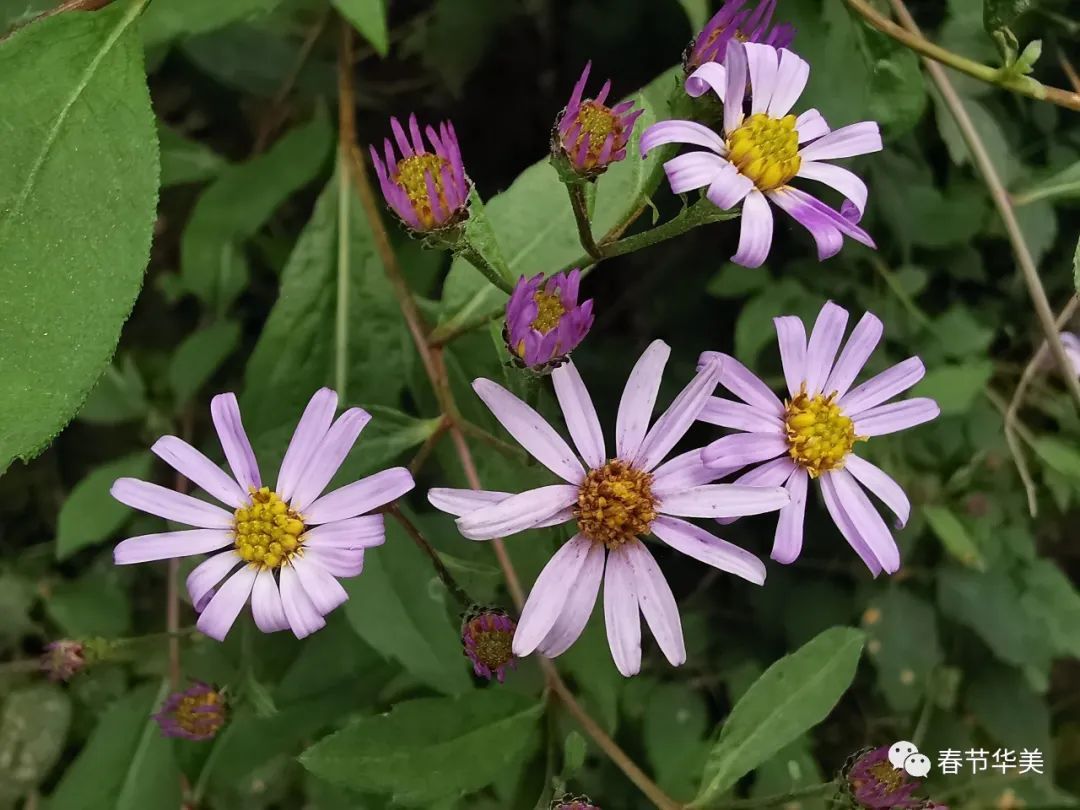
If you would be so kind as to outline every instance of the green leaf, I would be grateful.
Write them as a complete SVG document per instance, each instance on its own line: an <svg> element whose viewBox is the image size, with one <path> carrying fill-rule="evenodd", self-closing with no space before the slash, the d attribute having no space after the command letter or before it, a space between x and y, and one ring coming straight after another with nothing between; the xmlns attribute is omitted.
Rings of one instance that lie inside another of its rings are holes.
<svg viewBox="0 0 1080 810"><path fill-rule="evenodd" d="M1018 176L1021 166L1016 150L1010 145L1003 129L989 109L980 101L961 95L961 101L1004 183L1009 184ZM945 143L953 163L961 167L972 162L970 151L955 120L937 92L933 94L939 133Z"/></svg>
<svg viewBox="0 0 1080 810"><path fill-rule="evenodd" d="M989 381L993 373L993 363L989 360L978 360L969 363L938 366L928 371L923 379L911 390L912 396L929 397L935 400L940 407L942 416L967 414Z"/></svg>
<svg viewBox="0 0 1080 810"><path fill-rule="evenodd" d="M118 363L107 366L105 370L78 413L77 418L81 421L93 424L117 424L140 418L146 415L149 411L144 382L131 356L124 356Z"/></svg>
<svg viewBox="0 0 1080 810"><path fill-rule="evenodd" d="M286 425L290 432L312 393L321 386L333 384L335 373L335 322L337 310L339 189L336 177L325 188L282 273L280 294L247 364L243 402L245 423L254 437ZM410 343L393 293L375 249L370 228L358 201L349 189L348 280L347 359L348 395L349 401L396 406L408 372Z"/></svg>
<svg viewBox="0 0 1080 810"><path fill-rule="evenodd" d="M104 714L75 760L66 771L48 802L49 810L140 810L181 806L180 773L174 760L171 742L163 737L151 715L168 694L168 684L143 686L116 701Z"/></svg>
<svg viewBox="0 0 1080 810"><path fill-rule="evenodd" d="M1035 439L1032 445L1033 450L1047 466L1071 479L1080 481L1080 454L1071 443L1048 436L1043 436Z"/></svg>
<svg viewBox="0 0 1080 810"><path fill-rule="evenodd" d="M1033 0L983 0L983 22L987 33L992 34L996 31L1011 25L1017 17L1030 9L1033 5Z"/></svg>
<svg viewBox="0 0 1080 810"><path fill-rule="evenodd" d="M934 669L943 662L943 654L939 641L936 617L932 605L904 589L892 587L871 602L863 617L863 625L868 637L867 651L877 670L878 685L890 706L900 712L910 711L919 706L927 692Z"/></svg>
<svg viewBox="0 0 1080 810"><path fill-rule="evenodd" d="M209 32L273 10L282 0L229 0L225 3L218 0L154 0L149 6L142 20L141 26L145 43L148 47L164 44L176 38Z"/></svg>
<svg viewBox="0 0 1080 810"><path fill-rule="evenodd" d="M123 636L129 632L131 608L127 590L120 586L115 569L111 568L103 571L92 571L75 580L64 580L54 587L45 603L45 609L50 619L58 625L64 635L74 638L98 637L115 638Z"/></svg>
<svg viewBox="0 0 1080 810"><path fill-rule="evenodd" d="M459 631L449 620L445 600L445 590L438 581L429 561L395 520L386 518L386 543L366 554L364 575L343 583L351 597L344 607L346 616L358 635L385 657L399 662L414 678L443 693L452 694L468 691L472 685L461 646Z"/></svg>
<svg viewBox="0 0 1080 810"><path fill-rule="evenodd" d="M936 505L927 505L922 507L923 514L931 528L949 554L966 566L979 570L985 570L986 562L974 539L952 509L946 506Z"/></svg>
<svg viewBox="0 0 1080 810"><path fill-rule="evenodd" d="M1045 631L1056 653L1060 655L1080 658L1080 595L1069 579L1055 563L1046 559L1037 559L1023 573L1023 592L1021 602L1028 613Z"/></svg>
<svg viewBox="0 0 1080 810"><path fill-rule="evenodd" d="M386 56L389 48L385 0L332 0L333 4L338 10L366 39L380 56Z"/></svg>
<svg viewBox="0 0 1080 810"><path fill-rule="evenodd" d="M1018 206L1023 206L1039 200L1073 199L1080 198L1080 160L1066 168L1013 194L1014 203Z"/></svg>
<svg viewBox="0 0 1080 810"><path fill-rule="evenodd" d="M124 525L132 514L131 510L111 497L109 490L116 479L122 477L146 478L149 474L152 456L146 451L139 451L96 468L77 484L61 507L58 519L56 542L58 559L63 560L80 550L106 540Z"/></svg>
<svg viewBox="0 0 1080 810"><path fill-rule="evenodd" d="M566 736L563 747L563 766L560 776L565 781L572 779L584 766L587 753L587 741L577 730L573 730Z"/></svg>
<svg viewBox="0 0 1080 810"><path fill-rule="evenodd" d="M662 684L649 691L643 719L642 734L646 754L655 771L658 783L674 797L692 797L709 748L706 733L708 729L708 709L702 694L685 685Z"/></svg>
<svg viewBox="0 0 1080 810"><path fill-rule="evenodd" d="M429 419L418 419L391 408L375 405L361 405L373 417L361 434L358 444L361 452L350 454L328 488L345 484L371 474L391 464L403 453L421 444L431 436L443 421L440 417Z"/></svg>
<svg viewBox="0 0 1080 810"><path fill-rule="evenodd" d="M188 139L173 129L158 122L158 136L160 148L161 174L161 188L203 181L216 177L227 165L226 160L198 141Z"/></svg>
<svg viewBox="0 0 1080 810"><path fill-rule="evenodd" d="M235 349L239 342L241 334L240 325L233 321L224 320L198 330L188 335L175 350L169 363L168 379L175 398L175 405L178 410L194 396Z"/></svg>
<svg viewBox="0 0 1080 810"><path fill-rule="evenodd" d="M827 630L794 652L778 660L751 686L735 705L708 757L699 794L690 807L702 807L718 798L738 780L826 717L852 682L866 637L860 630L838 627Z"/></svg>
<svg viewBox="0 0 1080 810"><path fill-rule="evenodd" d="M438 800L456 797L488 786L519 761L538 736L543 705L519 694L488 688L454 698L425 698L397 704L387 715L361 719L315 744L301 755L300 762L315 775L336 784L369 792L390 793L399 804L429 807Z"/></svg>
<svg viewBox="0 0 1080 810"><path fill-rule="evenodd" d="M679 0L680 4L683 8L687 16L691 28L695 35L700 32L709 18L709 7L708 0Z"/></svg>
<svg viewBox="0 0 1080 810"><path fill-rule="evenodd" d="M181 240L180 278L185 288L221 314L226 310L248 279L242 249L243 243L257 233L283 203L298 190L313 181L324 164L330 149L331 132L325 112L320 112L308 123L289 132L268 151L242 164L234 164L223 169L217 179L204 190L194 208Z"/></svg>
<svg viewBox="0 0 1080 810"><path fill-rule="evenodd" d="M31 791L45 779L58 760L63 750L71 720L71 701L65 692L53 684L40 683L10 691L7 695L0 718L0 761L4 766L5 779L0 780L0 805L7 806Z"/></svg>
<svg viewBox="0 0 1080 810"><path fill-rule="evenodd" d="M118 2L99 12L56 15L21 28L0 44L0 119L7 123L0 163L0 299L5 305L0 325L0 425L0 472L16 457L31 458L72 418L110 359L139 290L148 258L157 198L158 162L154 120L142 65L142 51L134 23L145 2Z"/></svg>

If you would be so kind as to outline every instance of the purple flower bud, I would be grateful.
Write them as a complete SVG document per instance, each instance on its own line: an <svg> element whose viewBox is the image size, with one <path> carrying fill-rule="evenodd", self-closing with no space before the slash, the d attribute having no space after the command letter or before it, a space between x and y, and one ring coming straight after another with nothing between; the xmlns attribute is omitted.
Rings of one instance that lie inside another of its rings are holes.
<svg viewBox="0 0 1080 810"><path fill-rule="evenodd" d="M720 10L713 16L690 44L684 57L684 68L688 74L706 62L723 62L729 40L736 38L741 41L771 45L776 48L787 48L794 39L795 30L790 24L781 24L771 28L772 17L776 7L776 0L750 0L750 7L746 8L747 0L726 0Z"/></svg>
<svg viewBox="0 0 1080 810"><path fill-rule="evenodd" d="M68 681L84 668L86 663L84 646L81 642L67 639L50 642L46 647L40 661L41 669L51 681Z"/></svg>
<svg viewBox="0 0 1080 810"><path fill-rule="evenodd" d="M579 345L590 329L594 320L592 299L578 305L581 271L576 268L568 273L558 273L545 279L542 273L527 279L523 275L517 283L507 305L504 335L510 352L523 367L538 371L548 371L564 362L571 351Z"/></svg>
<svg viewBox="0 0 1080 810"><path fill-rule="evenodd" d="M206 683L195 681L187 690L173 693L168 697L159 712L153 715L161 730L163 736L199 741L203 741L213 738L225 723L227 710L224 694Z"/></svg>
<svg viewBox="0 0 1080 810"><path fill-rule="evenodd" d="M600 810L599 806L592 804L591 800L585 796L572 796L566 795L556 799L550 805L551 810Z"/></svg>
<svg viewBox="0 0 1080 810"><path fill-rule="evenodd" d="M424 128L428 143L434 151L428 151L415 115L409 115L408 134L396 118L390 118L391 127L400 155L400 160L389 138L384 140L384 161L374 147L370 147L371 158L384 196L389 206L412 232L426 233L453 226L467 218L471 184L465 172L458 142L453 126L448 122L441 123L437 132L431 125Z"/></svg>
<svg viewBox="0 0 1080 810"><path fill-rule="evenodd" d="M912 793L921 785L919 780L910 779L904 768L895 768L889 759L889 746L883 746L868 751L859 756L848 771L846 777L854 798L860 806L869 810L891 810L895 808L917 808L921 803L912 797Z"/></svg>
<svg viewBox="0 0 1080 810"><path fill-rule="evenodd" d="M465 617L462 627L462 641L465 655L472 661L475 675L489 679L496 678L500 683L504 681L507 670L516 668L516 658L512 651L512 642L517 623L501 610L490 608L481 608L474 606Z"/></svg>
<svg viewBox="0 0 1080 810"><path fill-rule="evenodd" d="M553 141L553 149L568 161L574 172L582 177L593 178L604 172L609 165L626 158L626 147L637 119L644 111L640 109L633 111L633 102L628 100L611 107L605 105L611 86L610 80L605 82L595 99L584 98L584 89L592 66L589 61L574 88L568 104L557 118Z"/></svg>

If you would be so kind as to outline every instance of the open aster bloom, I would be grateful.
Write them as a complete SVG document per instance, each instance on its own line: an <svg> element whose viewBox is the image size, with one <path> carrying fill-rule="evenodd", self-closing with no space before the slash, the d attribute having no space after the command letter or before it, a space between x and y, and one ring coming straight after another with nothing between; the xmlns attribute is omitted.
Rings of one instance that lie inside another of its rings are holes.
<svg viewBox="0 0 1080 810"><path fill-rule="evenodd" d="M196 625L202 633L222 641L250 597L254 622L263 633L289 629L300 639L325 626L324 616L349 598L336 577L354 577L362 571L365 549L385 542L383 515L367 513L410 491L415 484L407 468L390 468L322 495L371 416L360 408L350 408L334 421L339 396L325 387L314 394L299 421L282 462L274 489L263 486L258 465L242 424L236 397L230 392L213 398L210 413L232 477L188 443L174 436L162 436L150 449L186 478L226 505L228 510L169 488L131 478L119 478L110 489L114 498L131 507L196 529L139 536L124 540L114 548L114 561L121 565L176 558L218 551L191 571L186 583L192 603L200 614Z"/></svg>
<svg viewBox="0 0 1080 810"><path fill-rule="evenodd" d="M410 229L417 232L428 232L449 227L467 218L467 206L471 186L464 169L460 148L453 126L448 122L440 123L438 132L429 125L424 130L433 153L425 144L415 115L410 115L408 136L396 118L390 118L391 127L401 158L397 157L390 139L384 139L385 164L374 147L369 149L382 192L389 206Z"/></svg>
<svg viewBox="0 0 1080 810"><path fill-rule="evenodd" d="M1062 332L1060 337L1068 357L1075 373L1080 377L1080 337L1072 333Z"/></svg>
<svg viewBox="0 0 1080 810"><path fill-rule="evenodd" d="M204 741L213 738L225 723L227 710L224 695L208 684L196 681L186 690L170 694L161 708L153 717L160 727L163 736L198 741Z"/></svg>
<svg viewBox="0 0 1080 810"><path fill-rule="evenodd" d="M720 383L741 401L713 397L699 415L703 421L744 432L722 437L702 450L703 463L723 472L759 464L734 482L745 485L782 485L790 492L790 504L780 511L771 557L781 563L792 563L801 553L808 481L817 479L829 514L842 534L876 577L882 570L893 574L901 564L895 539L862 488L870 490L895 514L900 528L907 522L911 506L901 487L881 469L852 452L856 442L910 428L935 418L940 412L936 403L927 397L886 404L888 400L916 384L926 372L920 359L913 356L853 388L852 384L883 335L883 324L868 312L854 328L842 352L836 357L848 322L848 312L828 301L816 320L808 342L802 320L791 315L775 319L784 374L790 398L784 403L740 362L724 355ZM701 362L710 362L717 353L705 352Z"/></svg>
<svg viewBox="0 0 1080 810"><path fill-rule="evenodd" d="M711 87L724 101L722 136L702 124L684 120L665 120L649 127L641 137L642 155L663 144L680 143L703 147L707 150L684 153L663 164L673 192L680 194L705 187L705 197L721 209L729 209L742 202L740 240L732 261L748 267L758 267L766 260L773 238L773 216L769 202L784 210L812 234L821 261L839 252L845 235L872 248L872 238L857 225L869 196L864 182L849 170L824 161L879 151L882 147L878 124L869 121L856 123L831 132L822 115L813 108L796 117L790 112L809 79L809 64L789 50L733 40L728 44L725 64L705 63L687 79L686 92L695 97ZM789 184L795 177L818 181L839 191L847 200L840 213L809 194ZM748 116L743 109L748 75L751 88Z"/></svg>
<svg viewBox="0 0 1080 810"><path fill-rule="evenodd" d="M556 273L545 280L542 272L528 279L523 276L519 279L507 304L504 336L510 351L525 367L539 370L565 361L567 355L581 343L591 327L594 319L592 299L578 304L581 271L576 268L567 273Z"/></svg>
<svg viewBox="0 0 1080 810"><path fill-rule="evenodd" d="M869 810L895 810L901 808L915 808L921 803L911 796L922 782L910 779L903 768L895 768L888 759L889 746L883 746L868 752L857 759L846 776L854 798L860 806Z"/></svg>
<svg viewBox="0 0 1080 810"><path fill-rule="evenodd" d="M575 520L578 531L549 561L534 584L514 633L513 652L522 657L536 650L551 658L561 654L579 637L591 613L603 578L606 630L615 662L622 675L631 676L640 669L641 647L640 609L669 662L676 666L686 661L682 630L675 599L654 559L639 537L650 533L678 551L757 584L764 582L765 568L756 557L688 522L683 517L732 517L774 511L788 502L783 488L708 484L717 476L703 466L698 449L661 462L692 425L719 378L720 362L708 362L649 429L649 423L670 349L660 340L651 343L631 372L617 412L615 456L609 458L596 410L572 361L551 373L555 392L573 442L585 463L535 410L496 383L478 378L472 387L504 427L532 455L563 482L519 493L432 488L428 497L435 507L458 516L457 527L466 538L484 540Z"/></svg>
<svg viewBox="0 0 1080 810"><path fill-rule="evenodd" d="M771 25L776 6L776 0L752 0L748 9L746 0L726 0L719 11L710 19L691 43L684 58L684 68L689 72L705 63L722 61L729 43L733 38L743 42L761 43L778 48L787 48L794 39L795 30L790 24Z"/></svg>
<svg viewBox="0 0 1080 810"><path fill-rule="evenodd" d="M644 110L633 110L633 100L628 100L611 107L604 105L612 87L610 80L606 80L595 99L582 98L591 67L589 62L574 87L568 105L556 119L555 143L578 175L594 177L605 171L610 164L624 159L635 122Z"/></svg>

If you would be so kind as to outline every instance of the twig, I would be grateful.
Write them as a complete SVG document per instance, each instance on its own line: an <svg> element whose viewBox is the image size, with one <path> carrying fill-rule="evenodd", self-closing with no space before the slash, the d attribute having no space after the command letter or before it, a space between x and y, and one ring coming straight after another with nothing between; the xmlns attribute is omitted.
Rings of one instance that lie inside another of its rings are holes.
<svg viewBox="0 0 1080 810"><path fill-rule="evenodd" d="M933 59L923 56L924 66L954 118L1003 222L1042 329L1073 398L1080 408L1080 380L1071 370L1071 364L1054 324L1054 317L1032 256L1018 222L1007 192L963 103L943 69ZM894 11L904 28L915 34L920 33L903 0L891 0ZM846 0L851 4L862 4L862 0Z"/></svg>
<svg viewBox="0 0 1080 810"><path fill-rule="evenodd" d="M1045 85L1027 76L1016 76L1002 69L987 66L943 48L925 39L905 10L902 14L894 1L893 6L902 24L897 25L873 8L867 0L846 0L848 6L874 28L921 55L925 59L941 63L984 82L1042 101L1047 101L1066 108L1080 111L1080 94Z"/></svg>
<svg viewBox="0 0 1080 810"><path fill-rule="evenodd" d="M114 0L67 0L56 7L47 10L28 19L17 23L0 36L0 42L5 40L18 30L32 23L63 13L77 11L96 11L110 4Z"/></svg>
<svg viewBox="0 0 1080 810"><path fill-rule="evenodd" d="M423 443L408 466L410 473L415 477L426 462L435 448L449 429L449 421L444 416L439 424Z"/></svg>
<svg viewBox="0 0 1080 810"><path fill-rule="evenodd" d="M1062 69L1069 81L1074 91L1080 94L1080 77L1077 73L1072 64L1063 51L1059 53L1059 63Z"/></svg>
<svg viewBox="0 0 1080 810"><path fill-rule="evenodd" d="M440 580L458 602L462 610L466 610L476 602L469 595L456 581L450 573L436 551L409 518L402 513L396 506L392 505L384 510L397 520L409 536L430 560Z"/></svg>

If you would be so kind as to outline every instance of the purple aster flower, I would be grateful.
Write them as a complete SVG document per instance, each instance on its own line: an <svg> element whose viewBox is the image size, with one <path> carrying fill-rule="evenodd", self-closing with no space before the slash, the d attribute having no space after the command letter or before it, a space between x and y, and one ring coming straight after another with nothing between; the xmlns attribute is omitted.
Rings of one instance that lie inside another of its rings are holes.
<svg viewBox="0 0 1080 810"><path fill-rule="evenodd" d="M225 723L227 710L224 694L206 683L195 681L188 689L169 695L159 712L153 715L161 730L163 736L198 741L204 741L213 738Z"/></svg>
<svg viewBox="0 0 1080 810"><path fill-rule="evenodd" d="M591 67L589 61L574 88L567 106L557 117L552 147L560 151L578 175L593 178L604 172L611 163L623 160L637 118L643 113L643 109L633 110L633 101L627 100L612 107L604 106L611 89L611 80L606 80L595 99L582 97Z"/></svg>
<svg viewBox="0 0 1080 810"><path fill-rule="evenodd" d="M828 511L843 536L874 574L897 571L901 561L895 539L862 488L872 491L896 516L900 528L908 519L911 504L899 485L880 468L853 453L856 442L910 428L936 418L939 406L927 397L886 404L888 400L916 384L926 371L919 357L911 357L853 388L852 384L883 335L883 324L869 312L859 321L837 359L848 318L847 311L828 301L821 310L808 341L802 320L791 315L774 319L789 399L783 402L759 379L734 358L708 351L701 356L704 364L720 356L724 363L719 383L742 401L713 397L701 411L700 420L742 431L716 440L701 451L704 463L720 475L760 463L733 482L740 485L783 486L790 494L790 504L780 511L771 558L787 565L800 555L808 482L817 479Z"/></svg>
<svg viewBox="0 0 1080 810"><path fill-rule="evenodd" d="M1061 341L1075 373L1080 377L1080 337L1074 334L1065 332L1060 334Z"/></svg>
<svg viewBox="0 0 1080 810"><path fill-rule="evenodd" d="M556 273L545 280L542 272L528 279L523 276L519 279L507 304L504 336L511 354L525 367L538 370L544 370L565 361L570 352L578 346L591 328L594 319L592 298L578 305L581 271L575 268L568 273Z"/></svg>
<svg viewBox="0 0 1080 810"><path fill-rule="evenodd" d="M686 80L687 93L697 97L711 87L724 102L723 136L697 122L682 120L663 121L648 128L641 138L642 155L663 144L680 143L704 147L707 151L688 152L663 164L673 192L680 194L705 187L705 197L723 210L742 202L740 241L732 261L748 267L759 267L768 255L773 238L773 217L770 200L811 232L821 261L839 252L845 235L870 247L876 247L870 236L856 224L861 218L868 196L866 184L851 171L824 161L879 151L883 147L877 123L866 120L832 131L816 108L795 116L789 112L807 84L809 64L790 51L734 40L728 43L726 64L705 63ZM839 212L789 183L796 177L818 181L840 192L847 199ZM748 74L751 87L749 116L743 111Z"/></svg>
<svg viewBox="0 0 1080 810"><path fill-rule="evenodd" d="M726 0L719 11L710 19L691 43L684 58L684 67L688 74L705 63L723 61L728 43L734 39L744 42L760 43L778 48L787 48L794 39L795 30L790 24L771 25L776 6L776 0L751 0L750 7L746 8L747 0Z"/></svg>
<svg viewBox="0 0 1080 810"><path fill-rule="evenodd" d="M578 531L549 561L535 582L519 619L512 651L521 658L537 650L547 657L559 656L579 637L591 613L603 578L605 618L609 643L619 672L629 677L640 669L641 646L640 610L668 661L677 667L686 660L681 624L674 597L654 559L639 537L650 533L682 553L760 585L765 580L765 567L755 556L682 519L688 517L732 517L774 511L786 505L789 498L783 488L709 485L717 476L705 467L697 449L661 463L691 426L720 377L721 363L710 360L649 429L649 423L671 348L658 339L649 346L631 372L618 409L615 454L609 458L599 420L586 387L572 361L554 370L551 380L571 438L585 464L539 413L502 387L487 379L474 380L473 389L518 443L563 481L517 494L500 491L432 489L427 496L435 507L458 517L457 528L467 539L486 540L530 529L576 522Z"/></svg>
<svg viewBox="0 0 1080 810"><path fill-rule="evenodd" d="M51 642L47 644L40 660L40 666L43 673L52 681L68 681L84 668L86 664L84 644L78 641L65 639Z"/></svg>
<svg viewBox="0 0 1080 810"><path fill-rule="evenodd" d="M513 653L511 647L516 624L503 610L489 609L472 609L464 619L462 627L462 639L464 651L473 664L475 675L491 680L494 676L501 684L505 678L506 670L516 668L516 658Z"/></svg>
<svg viewBox="0 0 1080 810"><path fill-rule="evenodd" d="M599 806L593 804L591 800L586 796L573 796L565 795L553 800L550 806L551 810L600 810Z"/></svg>
<svg viewBox="0 0 1080 810"><path fill-rule="evenodd" d="M912 798L912 793L921 785L919 781L910 779L903 768L895 768L888 759L889 747L883 746L866 753L857 759L847 774L847 779L855 799L861 806L870 810L893 810L897 808L913 808L918 806L918 801Z"/></svg>
<svg viewBox="0 0 1080 810"><path fill-rule="evenodd" d="M374 147L370 147L370 152L383 194L389 206L411 230L423 233L443 229L463 221L468 215L467 207L471 184L465 172L459 145L453 126L448 122L440 123L438 133L431 125L424 127L428 142L434 151L427 150L415 115L410 115L408 136L396 117L389 120L401 157L399 161L389 138L384 140L385 164Z"/></svg>
<svg viewBox="0 0 1080 810"><path fill-rule="evenodd" d="M366 514L411 490L415 484L408 470L400 467L385 470L322 495L371 416L360 408L350 408L334 421L339 396L325 387L314 394L299 421L282 462L274 489L263 486L258 465L242 424L236 397L231 392L213 397L211 414L232 478L190 444L174 436L161 437L150 450L229 509L133 477L117 479L110 490L114 498L130 507L198 529L132 537L115 546L114 561L122 565L217 552L196 567L187 578L188 593L199 616L196 627L205 634L222 641L249 599L255 623L265 633L289 629L300 639L325 626L324 616L349 598L336 577L354 577L362 571L365 549L384 543L385 536L382 514Z"/></svg>

